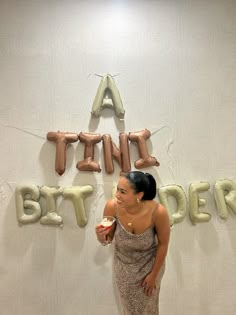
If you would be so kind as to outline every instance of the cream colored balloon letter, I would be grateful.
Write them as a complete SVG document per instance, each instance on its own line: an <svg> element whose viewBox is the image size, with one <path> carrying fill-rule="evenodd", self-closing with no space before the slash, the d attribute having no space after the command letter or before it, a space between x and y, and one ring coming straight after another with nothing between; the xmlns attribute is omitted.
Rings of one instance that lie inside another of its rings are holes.
<svg viewBox="0 0 236 315"><path fill-rule="evenodd" d="M180 222L185 218L187 210L187 199L184 191L181 186L175 185L166 185L168 186L161 187L158 192L160 200L160 201L164 206L167 210L169 214L170 220L171 226L172 224ZM168 199L171 196L175 198L177 204L177 208L175 213L174 214L172 210L170 205Z"/></svg>
<svg viewBox="0 0 236 315"><path fill-rule="evenodd" d="M100 116L101 110L105 107L110 107L114 109L115 111L116 116L122 119L124 118L125 110L124 110L122 101L120 95L113 78L111 75L108 74L102 77L102 78L95 97L92 108L91 114L95 116Z"/></svg>
<svg viewBox="0 0 236 315"><path fill-rule="evenodd" d="M38 201L39 201L40 195L39 189L37 186L33 185L18 185L16 188L15 194L16 208L16 212L18 221L23 224L36 222L40 218L42 213L40 205Z"/></svg>
<svg viewBox="0 0 236 315"><path fill-rule="evenodd" d="M201 198L199 198L198 193L201 192L206 191L210 188L210 184L206 182L200 182L198 183L192 183L189 188L189 194L190 214L190 218L193 224L195 224L199 222L206 222L210 220L212 216L208 213L204 212L199 212L199 207L201 206L205 206L206 202L206 200Z"/></svg>
<svg viewBox="0 0 236 315"><path fill-rule="evenodd" d="M215 183L214 190L214 194L218 212L220 217L223 219L227 219L228 217L228 212L227 205L236 215L236 184L232 180L228 180L227 179L223 180L220 180Z"/></svg>
<svg viewBox="0 0 236 315"><path fill-rule="evenodd" d="M77 222L78 225L82 227L86 225L88 221L84 204L84 199L90 195L93 191L93 187L89 185L85 185L87 186L76 186L68 187L64 188L63 193L64 198L66 198L71 199L74 205Z"/></svg>
<svg viewBox="0 0 236 315"><path fill-rule="evenodd" d="M41 218L40 223L46 225L58 225L62 226L63 222L62 217L57 214L56 209L56 200L62 193L63 189L60 187L55 187L44 186L40 187L40 192L41 196L45 198L46 202L46 209L47 213Z"/></svg>

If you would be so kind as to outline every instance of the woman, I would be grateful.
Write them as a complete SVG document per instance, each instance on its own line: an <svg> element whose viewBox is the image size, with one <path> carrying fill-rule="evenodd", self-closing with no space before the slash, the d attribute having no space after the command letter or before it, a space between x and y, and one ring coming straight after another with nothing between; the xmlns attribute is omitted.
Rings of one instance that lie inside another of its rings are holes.
<svg viewBox="0 0 236 315"><path fill-rule="evenodd" d="M159 314L158 307L160 286L165 267L165 258L167 253L170 233L170 224L168 215L166 209L160 204L153 200L156 195L156 181L152 175L138 171L133 171L126 174L122 175L117 185L116 198L108 201L104 210L104 215L116 217L116 224L109 230L99 225L96 228L97 239L103 244L108 241L115 239L114 250L114 269L115 277L120 296L124 314L131 315L155 315Z"/></svg>

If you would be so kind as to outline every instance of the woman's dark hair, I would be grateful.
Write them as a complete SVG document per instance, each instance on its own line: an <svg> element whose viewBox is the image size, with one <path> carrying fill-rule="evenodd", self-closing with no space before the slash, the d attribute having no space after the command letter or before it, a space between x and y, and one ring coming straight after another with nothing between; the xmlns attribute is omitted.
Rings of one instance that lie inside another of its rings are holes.
<svg viewBox="0 0 236 315"><path fill-rule="evenodd" d="M124 173L122 176L126 178L129 182L131 186L135 191L136 193L143 192L144 194L142 200L151 200L155 198L156 194L156 182L154 178L151 174L147 173L144 173L140 171L132 171L128 173Z"/></svg>

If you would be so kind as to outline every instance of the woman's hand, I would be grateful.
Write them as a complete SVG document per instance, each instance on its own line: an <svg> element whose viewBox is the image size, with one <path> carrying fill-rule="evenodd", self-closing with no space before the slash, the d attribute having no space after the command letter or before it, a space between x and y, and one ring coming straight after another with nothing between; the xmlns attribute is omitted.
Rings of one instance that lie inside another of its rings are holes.
<svg viewBox="0 0 236 315"><path fill-rule="evenodd" d="M153 294L153 290L157 289L156 288L156 277L154 277L151 273L149 274L148 274L144 280L141 285L144 289L144 293L148 296L151 296Z"/></svg>
<svg viewBox="0 0 236 315"><path fill-rule="evenodd" d="M95 231L97 236L98 241L103 245L107 245L107 237L111 229L111 228L104 227L100 224L95 227Z"/></svg>

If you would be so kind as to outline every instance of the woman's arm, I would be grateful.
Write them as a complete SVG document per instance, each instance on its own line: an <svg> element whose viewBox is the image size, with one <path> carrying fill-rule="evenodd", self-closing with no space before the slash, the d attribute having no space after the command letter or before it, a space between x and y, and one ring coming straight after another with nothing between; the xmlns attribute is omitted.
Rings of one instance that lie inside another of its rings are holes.
<svg viewBox="0 0 236 315"><path fill-rule="evenodd" d="M153 268L151 272L144 280L142 284L145 288L145 292L147 295L151 295L153 290L156 286L156 280L158 276L159 272L167 254L170 235L170 223L168 214L165 208L160 204L158 204L153 215L154 224L156 229L157 233L158 244L157 251L154 263Z"/></svg>

